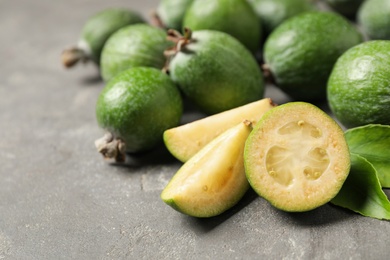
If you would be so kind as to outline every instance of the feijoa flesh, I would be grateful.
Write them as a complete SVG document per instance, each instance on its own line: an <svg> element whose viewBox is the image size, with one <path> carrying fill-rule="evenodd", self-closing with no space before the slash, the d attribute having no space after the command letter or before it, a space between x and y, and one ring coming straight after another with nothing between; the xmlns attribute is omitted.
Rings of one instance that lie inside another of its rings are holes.
<svg viewBox="0 0 390 260"><path fill-rule="evenodd" d="M108 38L115 32L121 28L132 24L145 23L145 21L141 14L135 11L122 8L110 8L99 12L90 17L83 27L80 39L77 46L65 50L62 54L62 61L65 67L71 67L81 60L84 61L92 61L98 65L100 62L100 58L103 47Z"/></svg>
<svg viewBox="0 0 390 260"><path fill-rule="evenodd" d="M275 106L275 105L270 98L266 98L251 103L216 114L173 128L169 129L164 132L164 142L169 152L182 162L187 161L211 141L230 128L245 120L249 121L253 124L257 123L264 113Z"/></svg>
<svg viewBox="0 0 390 260"><path fill-rule="evenodd" d="M390 40L390 0L370 0L364 2L360 8L358 12L358 23L361 25L362 29L369 39L375 40L377 39L386 40Z"/></svg>
<svg viewBox="0 0 390 260"><path fill-rule="evenodd" d="M185 214L196 217L212 217L220 214L232 207L239 201L248 189L249 185L245 175L243 160L243 156L245 141L252 129L250 121L245 121L229 129L216 138L202 149L181 167L161 193L161 197L163 201L176 210Z"/></svg>
<svg viewBox="0 0 390 260"><path fill-rule="evenodd" d="M246 46L250 51L255 52L259 49L262 36L260 21L253 9L247 1L237 0L196 0L191 4L186 12L183 23L183 27L187 27L193 31L202 30L215 30L227 33L233 36Z"/></svg>
<svg viewBox="0 0 390 260"><path fill-rule="evenodd" d="M306 12L293 17L287 20L275 29L267 39L264 50L265 69L270 72L276 85L295 100L307 101L322 100L326 99L326 84L334 64L339 56L348 49L358 44L362 41L362 37L359 31L345 18L338 14L329 12Z"/></svg>
<svg viewBox="0 0 390 260"><path fill-rule="evenodd" d="M192 33L187 29L184 36L179 35L176 31L169 31L171 40L176 41L176 45L165 53L170 56L167 68L172 79L180 88L185 95L190 99L204 112L208 114L214 114L246 104L263 98L264 90L264 80L260 69L254 57L248 49L233 37L225 33L217 31L207 30L196 31Z"/></svg>
<svg viewBox="0 0 390 260"><path fill-rule="evenodd" d="M382 40L374 40L365 42L350 49L341 56L336 63L333 69L328 82L327 92L329 105L332 112L339 121L347 128L369 124L390 124L390 41Z"/></svg>
<svg viewBox="0 0 390 260"><path fill-rule="evenodd" d="M308 0L249 0L248 2L252 5L256 13L260 19L263 27L263 31L265 36L270 34L274 29L284 21L296 15L307 11L314 10L315 6L313 5L312 1Z"/></svg>
<svg viewBox="0 0 390 260"><path fill-rule="evenodd" d="M161 0L157 8L156 12L157 18L162 27L169 29L174 29L180 31L182 30L182 26L185 14L188 8L193 1L194 0Z"/></svg>
<svg viewBox="0 0 390 260"><path fill-rule="evenodd" d="M96 106L96 113L97 121L100 127L108 132L103 138L96 141L95 145L105 158L113 158L118 161L124 161L126 152L134 153L149 150L161 143L163 139L163 132L168 129L177 126L180 121L182 113L182 102L179 90L169 77L164 73L157 69L148 67L136 67L122 72L109 81L100 94Z"/></svg>
<svg viewBox="0 0 390 260"><path fill-rule="evenodd" d="M164 50L172 46L172 42L167 41L166 36L166 32L162 29L145 24L137 24L124 27L113 34L107 41L102 51L101 60L101 73L104 80L107 81L120 72L133 67L152 67L162 69L166 61L164 54Z"/></svg>
<svg viewBox="0 0 390 260"><path fill-rule="evenodd" d="M255 191L277 208L286 211L299 212L312 210L328 202L337 195L349 173L350 165L350 155L347 143L342 129L331 117L317 107L309 103L301 102L291 102L276 107L268 111L255 126L246 143L244 154L246 174L250 184Z"/></svg>

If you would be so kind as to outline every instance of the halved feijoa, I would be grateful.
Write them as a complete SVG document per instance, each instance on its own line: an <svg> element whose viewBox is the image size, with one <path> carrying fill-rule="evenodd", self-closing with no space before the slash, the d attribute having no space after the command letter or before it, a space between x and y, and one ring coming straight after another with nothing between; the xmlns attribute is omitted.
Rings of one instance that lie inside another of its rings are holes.
<svg viewBox="0 0 390 260"><path fill-rule="evenodd" d="M243 157L245 142L252 128L250 121L245 121L226 131L207 145L182 166L174 176L162 192L161 197L163 201L176 210L185 214L196 217L210 217L218 215L235 205L242 197L248 189L249 185L245 175Z"/></svg>
<svg viewBox="0 0 390 260"><path fill-rule="evenodd" d="M264 113L275 106L275 105L270 98L266 98L223 112L194 121L190 123L166 130L164 133L164 141L166 146L173 156L174 156L179 160L183 162L187 161L207 144L219 135L228 129L236 125L244 120L248 120L254 124L258 122L258 121Z"/></svg>
<svg viewBox="0 0 390 260"><path fill-rule="evenodd" d="M303 102L292 102L277 107L267 112L257 124L247 140L245 150L245 167L248 180L255 191L277 208L286 211L300 212L314 209L328 202L337 195L349 173L350 165L350 155L343 131L335 121L323 111L311 104Z"/></svg>

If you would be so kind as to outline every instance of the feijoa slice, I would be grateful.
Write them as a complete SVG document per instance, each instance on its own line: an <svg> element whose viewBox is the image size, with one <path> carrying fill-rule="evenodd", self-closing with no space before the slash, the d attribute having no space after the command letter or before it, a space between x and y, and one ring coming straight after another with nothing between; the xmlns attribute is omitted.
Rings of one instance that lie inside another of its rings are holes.
<svg viewBox="0 0 390 260"><path fill-rule="evenodd" d="M226 131L211 142L202 149L181 167L162 192L161 197L163 201L179 212L196 217L210 217L218 215L235 205L242 197L248 189L249 185L245 175L243 160L243 155L245 142L252 128L250 121L244 121Z"/></svg>
<svg viewBox="0 0 390 260"><path fill-rule="evenodd" d="M179 124L182 113L182 102L180 93L176 86L166 74L157 69L148 67L136 67L122 72L109 81L99 96L96 107L96 113L97 121L100 127L108 132L103 138L96 141L95 144L99 151L105 158L113 158L119 161L123 161L125 151L134 153L152 149L163 141L163 132L167 129L177 126Z"/></svg>
<svg viewBox="0 0 390 260"><path fill-rule="evenodd" d="M113 34L107 41L102 51L101 60L101 73L104 80L108 81L117 74L122 71L135 67L152 67L162 69L166 61L163 51L174 44L166 39L166 32L162 29L145 24L137 24L124 27Z"/></svg>
<svg viewBox="0 0 390 260"><path fill-rule="evenodd" d="M248 120L253 124L257 123L264 113L274 107L275 105L270 98L265 98L260 100L216 114L173 128L169 129L164 132L164 142L170 153L183 162L187 161L206 145L225 131L243 121Z"/></svg>
<svg viewBox="0 0 390 260"><path fill-rule="evenodd" d="M90 17L83 27L81 36L77 46L71 48L64 51L62 55L62 61L65 67L71 67L81 60L86 61L90 60L99 65L101 52L105 43L110 36L119 29L128 25L141 23L145 23L145 21L140 13L136 11L123 8L108 8L97 13Z"/></svg>
<svg viewBox="0 0 390 260"><path fill-rule="evenodd" d="M349 173L350 165L350 155L343 131L340 127L331 117L314 105L303 102L291 102L279 106L267 112L257 124L246 142L245 155L245 167L248 180L254 190L274 206L282 210L295 212L308 211L318 207L328 202L337 195Z"/></svg>
<svg viewBox="0 0 390 260"><path fill-rule="evenodd" d="M254 57L247 48L236 39L230 35L219 31L207 30L193 31L186 29L184 36L179 35L177 31L169 31L169 36L171 40L176 41L176 46L165 53L171 55L167 67L170 76L188 98L201 110L207 114L213 114L222 112L263 98L264 92L264 82L262 74L258 64Z"/></svg>

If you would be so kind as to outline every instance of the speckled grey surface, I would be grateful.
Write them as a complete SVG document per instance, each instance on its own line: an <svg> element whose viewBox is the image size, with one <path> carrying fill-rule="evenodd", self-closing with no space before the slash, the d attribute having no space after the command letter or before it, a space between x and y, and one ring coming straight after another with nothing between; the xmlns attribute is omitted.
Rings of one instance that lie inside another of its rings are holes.
<svg viewBox="0 0 390 260"><path fill-rule="evenodd" d="M1 0L0 5L0 214L0 259L369 259L387 259L390 252L388 242L390 231L390 223L364 217L330 205L326 205L311 212L295 214L282 212L273 208L265 201L250 191L237 206L218 217L207 219L197 219L182 215L164 204L159 197L161 190L180 165L163 147L147 154L128 158L127 165L112 165L105 163L95 149L93 143L102 133L96 124L94 114L95 101L103 85L98 76L97 70L91 65L79 66L67 72L61 65L59 58L62 49L74 43L78 37L81 26L89 15L108 6L128 6L139 10L146 15L156 6L158 0L130 1L103 1ZM268 88L267 95L273 97L280 103L286 99L277 91ZM189 121L201 115L187 112L184 120Z"/></svg>

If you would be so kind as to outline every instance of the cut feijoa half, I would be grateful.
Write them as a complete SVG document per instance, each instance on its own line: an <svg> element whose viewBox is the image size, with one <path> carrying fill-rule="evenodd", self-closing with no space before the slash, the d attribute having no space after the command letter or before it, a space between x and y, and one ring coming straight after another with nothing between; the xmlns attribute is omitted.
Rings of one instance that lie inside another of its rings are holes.
<svg viewBox="0 0 390 260"><path fill-rule="evenodd" d="M173 128L169 129L164 132L164 142L167 148L174 157L183 162L187 161L207 144L219 135L228 129L238 124L244 120L248 120L254 124L259 120L264 113L275 106L275 105L270 98L265 98L260 100L210 116Z"/></svg>
<svg viewBox="0 0 390 260"><path fill-rule="evenodd" d="M312 210L328 202L337 195L349 173L350 165L350 155L343 131L333 119L320 109L311 104L303 102L292 102L277 107L267 112L258 123L246 141L245 152L245 167L248 180L253 189L275 207L285 211L300 212Z"/></svg>
<svg viewBox="0 0 390 260"><path fill-rule="evenodd" d="M164 202L176 210L180 212L191 216L204 218L219 215L233 206L238 202L249 188L249 184L245 175L243 157L245 142L252 128L250 121L244 121L226 131L216 138L202 149L181 167L162 192L161 197Z"/></svg>

